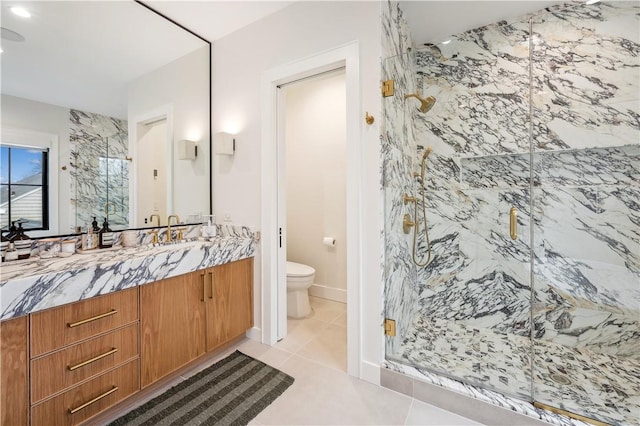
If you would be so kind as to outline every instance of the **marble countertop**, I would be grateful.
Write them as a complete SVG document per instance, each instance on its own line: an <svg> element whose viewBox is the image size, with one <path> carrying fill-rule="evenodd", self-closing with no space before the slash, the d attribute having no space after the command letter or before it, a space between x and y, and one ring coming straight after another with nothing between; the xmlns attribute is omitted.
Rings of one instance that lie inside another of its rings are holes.
<svg viewBox="0 0 640 426"><path fill-rule="evenodd" d="M122 248L95 252L88 254L78 254L65 258L41 259L37 258L2 264L0 280L0 320L7 319L136 286L253 256L255 251L256 242L254 238L242 236L225 236L202 240L155 246L147 245L131 248Z"/></svg>

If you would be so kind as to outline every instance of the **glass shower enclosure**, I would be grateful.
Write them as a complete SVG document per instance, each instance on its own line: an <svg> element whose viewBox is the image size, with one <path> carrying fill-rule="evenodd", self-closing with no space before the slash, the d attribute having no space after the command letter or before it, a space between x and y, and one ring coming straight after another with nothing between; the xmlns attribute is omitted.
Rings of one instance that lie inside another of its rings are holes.
<svg viewBox="0 0 640 426"><path fill-rule="evenodd" d="M383 60L383 79L395 80L396 95L383 99L383 186L385 202L385 316L396 321L396 336L386 339L386 359L487 389L612 424L637 424L640 411L640 27L638 2L564 3L530 15L500 22L455 35L449 44L428 44L411 51L405 37L390 37L398 43L386 50L398 52ZM420 112L414 94L436 97L436 105L428 112ZM420 172L424 152L431 147L422 177ZM430 249L432 257L426 266L417 266L426 257ZM424 194L425 215L418 208Z"/></svg>

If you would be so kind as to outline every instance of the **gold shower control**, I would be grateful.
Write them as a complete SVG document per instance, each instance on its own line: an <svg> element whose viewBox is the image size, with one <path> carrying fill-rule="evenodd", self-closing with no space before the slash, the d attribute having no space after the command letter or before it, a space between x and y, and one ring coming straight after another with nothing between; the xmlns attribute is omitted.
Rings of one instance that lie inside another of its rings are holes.
<svg viewBox="0 0 640 426"><path fill-rule="evenodd" d="M513 206L510 210L510 236L512 240L516 240L517 238L517 209Z"/></svg>
<svg viewBox="0 0 640 426"><path fill-rule="evenodd" d="M411 227L415 226L415 222L411 221L410 215L409 214L405 214L403 218L403 230L405 234L409 234Z"/></svg>

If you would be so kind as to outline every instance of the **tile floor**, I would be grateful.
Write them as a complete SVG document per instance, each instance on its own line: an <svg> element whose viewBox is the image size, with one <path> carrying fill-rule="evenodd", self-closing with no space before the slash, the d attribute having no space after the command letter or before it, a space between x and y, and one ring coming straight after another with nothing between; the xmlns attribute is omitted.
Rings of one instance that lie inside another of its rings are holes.
<svg viewBox="0 0 640 426"><path fill-rule="evenodd" d="M302 320L288 319L288 336L273 347L266 346L254 341L245 341L238 346L239 350L287 373L295 378L294 384L250 423L256 425L291 425L327 424L344 425L348 424L439 425L479 425L473 421L393 391L351 377L346 374L346 304L313 297L311 301L314 312L310 317Z"/></svg>
<svg viewBox="0 0 640 426"><path fill-rule="evenodd" d="M237 350L262 361L294 377L295 383L252 421L251 425L474 425L481 425L469 419L425 403L394 391L346 375L346 304L313 297L310 301L314 311L310 317L300 320L288 319L288 336L272 347L247 339L181 374L178 378L147 394L88 421L88 425L104 425L160 394L176 384Z"/></svg>

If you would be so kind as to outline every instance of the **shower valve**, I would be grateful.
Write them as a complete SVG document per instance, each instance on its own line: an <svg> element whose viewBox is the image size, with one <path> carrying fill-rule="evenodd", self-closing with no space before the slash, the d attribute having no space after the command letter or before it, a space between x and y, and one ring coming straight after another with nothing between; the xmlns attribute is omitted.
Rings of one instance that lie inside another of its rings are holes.
<svg viewBox="0 0 640 426"><path fill-rule="evenodd" d="M405 205L411 202L415 202L417 201L416 197L410 196L406 194L403 195L403 199L404 205Z"/></svg>
<svg viewBox="0 0 640 426"><path fill-rule="evenodd" d="M409 214L405 214L403 218L403 230L405 234L409 234L411 227L415 226L415 222L411 221L411 218Z"/></svg>

